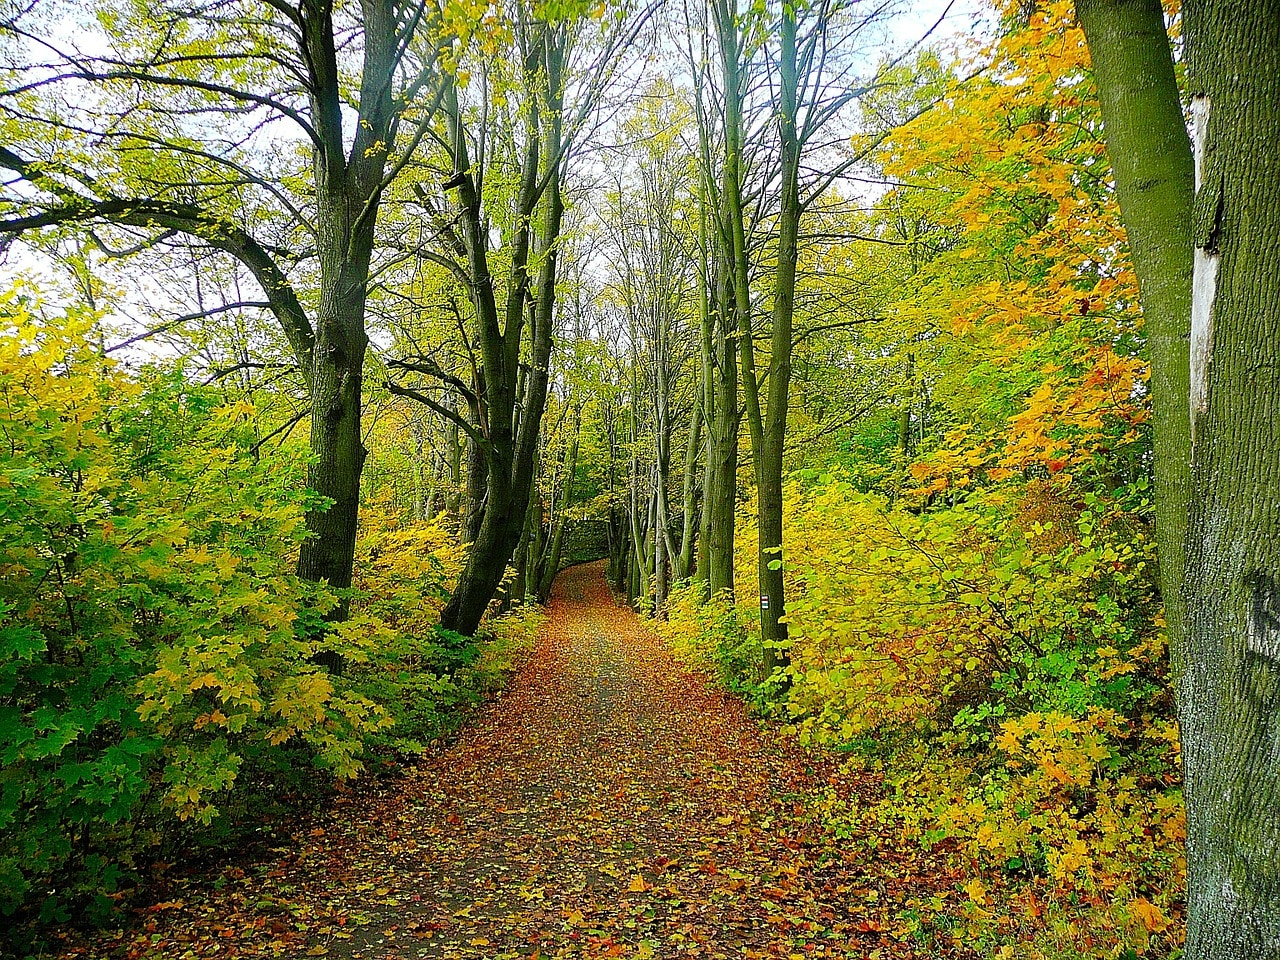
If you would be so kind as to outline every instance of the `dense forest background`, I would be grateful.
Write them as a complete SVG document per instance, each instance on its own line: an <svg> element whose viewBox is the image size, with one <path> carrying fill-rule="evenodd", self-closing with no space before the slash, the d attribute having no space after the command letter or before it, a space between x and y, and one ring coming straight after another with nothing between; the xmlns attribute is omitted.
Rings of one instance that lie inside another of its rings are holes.
<svg viewBox="0 0 1280 960"><path fill-rule="evenodd" d="M106 3L1 7L0 226L7 257L0 312L0 910L25 922L112 917L157 858L191 843L224 846L347 780L408 758L455 725L520 657L560 567L601 547L613 583L678 652L814 749L838 753L844 774L813 802L828 830L926 848L958 870L963 898L914 901L899 917L904 936L1061 956L1168 956L1181 942L1185 822L1155 542L1149 352L1084 37L1071 2L1015 0L979 9L820 0L800 5L545 3ZM882 785L873 797L846 788L865 773Z"/></svg>

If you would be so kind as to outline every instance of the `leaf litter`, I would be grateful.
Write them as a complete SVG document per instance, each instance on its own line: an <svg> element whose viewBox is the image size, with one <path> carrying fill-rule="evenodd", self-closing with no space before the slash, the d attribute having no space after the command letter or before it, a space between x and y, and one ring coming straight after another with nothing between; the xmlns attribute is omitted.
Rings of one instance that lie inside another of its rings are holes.
<svg viewBox="0 0 1280 960"><path fill-rule="evenodd" d="M872 845L831 835L804 802L834 776L833 766L748 715L740 701L680 668L649 626L610 596L600 563L564 570L536 646L509 686L455 742L429 752L402 776L342 793L269 859L224 868L218 875L172 880L161 901L137 910L137 925L84 940L65 933L60 956L142 958L325 956L345 960L602 957L860 958L938 956L938 944L917 944L895 920L905 904L954 892L956 877L941 859L881 837ZM875 791L876 783L841 784L841 790Z"/></svg>

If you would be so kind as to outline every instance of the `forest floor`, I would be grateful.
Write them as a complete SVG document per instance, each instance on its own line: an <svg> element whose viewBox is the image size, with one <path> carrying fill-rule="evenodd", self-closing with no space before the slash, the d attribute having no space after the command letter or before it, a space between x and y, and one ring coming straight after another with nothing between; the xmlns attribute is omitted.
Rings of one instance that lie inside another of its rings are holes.
<svg viewBox="0 0 1280 960"><path fill-rule="evenodd" d="M173 885L168 899L141 909L139 927L80 944L64 943L64 956L99 957L327 956L335 958L694 957L856 958L938 956L895 931L896 917L911 901L955 889L941 862L890 844L834 839L806 804L832 772L781 734L749 717L741 703L680 668L648 625L610 596L600 564L588 564L563 572L536 647L509 686L454 742L429 754L407 773L372 789L354 789L309 821L287 849ZM875 783L854 784L851 789L873 791Z"/></svg>

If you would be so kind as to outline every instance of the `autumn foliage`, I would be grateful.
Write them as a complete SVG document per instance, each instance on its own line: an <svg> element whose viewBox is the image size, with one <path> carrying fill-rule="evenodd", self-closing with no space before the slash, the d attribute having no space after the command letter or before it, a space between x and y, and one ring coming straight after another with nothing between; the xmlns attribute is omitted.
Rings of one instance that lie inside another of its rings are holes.
<svg viewBox="0 0 1280 960"><path fill-rule="evenodd" d="M674 594L664 633L684 656L752 695L814 748L842 752L848 776L879 776L880 798L870 806L833 788L819 806L831 827L857 843L893 835L945 853L968 874L962 904L920 901L901 914L913 937L1001 956L1096 955L1105 948L1161 956L1176 947L1185 870L1176 724L1172 720L1151 521L1149 407L1136 288L1110 187L1084 43L1068 2L1042 5L976 59L985 72L948 88L941 103L892 132L878 151L884 170L901 185L880 202L886 216L927 223L931 255L901 265L887 308L901 322L888 342L870 332L852 347L867 350L869 369L907 369L912 443L885 444L875 417L849 432L824 459L808 449L787 486L784 543L791 659L785 691L759 672L759 641L754 639L754 508L748 503L738 517L737 605L699 604L696 586ZM921 62L938 84L939 63Z"/></svg>
<svg viewBox="0 0 1280 960"><path fill-rule="evenodd" d="M415 147L376 193L385 193L377 255L355 284L365 361L339 377L353 426L329 472L310 360L342 352L263 316L318 311L307 286L311 241L284 260L289 281L192 265L200 311L108 347L130 298L90 275L138 252L165 260L174 230L117 255L80 215L117 174L57 180L94 164L88 135L53 125L32 164L6 150L8 210L49 186L59 216L12 220L2 241L71 264L86 289L51 307L28 280L0 293L0 915L25 934L135 909L140 924L110 949L139 958L184 948L200 910L219 918L218 936L259 954L389 949L397 936L449 945L450 956L1176 957L1182 945L1186 829L1152 511L1153 437L1147 342L1082 33L1069 0L1002 0L986 37L913 46L853 89L853 71L803 86L808 132L793 304L776 195L773 6L707 8L700 44L721 30L720 54L743 57L685 91L681 75L640 88L614 117L595 117L608 76L566 80L529 51L590 51L631 12L597 3L534 5L532 12L467 2L418 11L447 41L420 53L443 82L431 106L405 102ZM264 258L294 242L315 201L305 171L311 147L271 142L282 182L201 152L165 179L144 160L121 183L262 186L281 210L199 221L215 260L252 240ZM306 488L342 475L348 516L326 570L297 575L329 501ZM175 858L267 838L262 861L188 882L161 877ZM174 57L176 97L236 115L218 99L219 53ZM609 184L584 184L561 163L602 131L632 141L600 151ZM265 284L275 303L205 308L203 282ZM476 318L497 277L510 272L502 331L496 340ZM157 227L131 206L102 236L121 244ZM578 529L604 564L560 578ZM439 625L453 587L482 620ZM44 75L3 95L44 110ZM476 708L516 672L521 679L463 733ZM59 246L86 230L97 246L77 259ZM819 30L810 46L833 63L846 55ZM185 895L142 907L150 881ZM195 149L175 133L165 149L183 159Z"/></svg>
<svg viewBox="0 0 1280 960"><path fill-rule="evenodd" d="M301 581L292 573L307 499L297 447L258 448L250 426L253 407L220 399L160 370L132 375L97 352L91 316L49 313L27 294L13 293L0 302L0 513L0 632L7 655L0 663L0 911L34 908L46 919L109 912L146 862L142 855L194 835L216 844L228 828L257 822L248 807L355 776L369 759L369 747L412 751L436 736L507 667L511 650L531 633L526 619L491 629L494 642L443 638L433 628L444 581L459 552L432 523L406 530L371 513L364 543L400 565L370 563L355 594L356 615L331 630L323 622L338 600L331 589ZM340 651L350 669L334 675L314 661L322 646ZM214 824L229 807L235 816Z"/></svg>

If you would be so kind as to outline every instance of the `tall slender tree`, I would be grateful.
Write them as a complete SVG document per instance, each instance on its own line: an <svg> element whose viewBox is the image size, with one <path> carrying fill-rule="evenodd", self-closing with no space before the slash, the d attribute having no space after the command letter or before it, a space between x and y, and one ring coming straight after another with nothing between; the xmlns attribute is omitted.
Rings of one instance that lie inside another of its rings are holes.
<svg viewBox="0 0 1280 960"><path fill-rule="evenodd" d="M471 303L468 336L473 365L469 381L418 357L397 366L431 376L466 400L468 417L418 390L415 396L458 424L468 437L468 502L463 523L463 539L470 544L466 563L442 616L443 627L466 635L474 632L499 586L524 531L537 468L541 422L546 405L558 308L557 294L565 205L563 191L566 163L596 117L602 96L616 77L624 55L647 17L627 4L607 6L578 3L541 11L514 6L474 52L455 54L444 75L438 143L449 169L443 185L448 201L426 189L418 192L444 248L422 253L447 266L466 289ZM492 156L497 100L505 103L514 128L502 156ZM493 59L508 53L515 75L503 78ZM505 34L512 38L509 50L490 48ZM500 161L506 178L486 175ZM504 234L497 250L491 236ZM501 180L515 185L504 193ZM481 82L471 80L472 66Z"/></svg>

